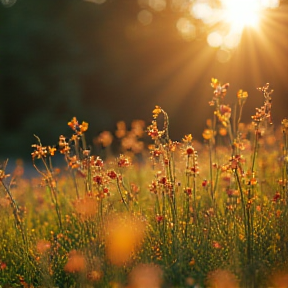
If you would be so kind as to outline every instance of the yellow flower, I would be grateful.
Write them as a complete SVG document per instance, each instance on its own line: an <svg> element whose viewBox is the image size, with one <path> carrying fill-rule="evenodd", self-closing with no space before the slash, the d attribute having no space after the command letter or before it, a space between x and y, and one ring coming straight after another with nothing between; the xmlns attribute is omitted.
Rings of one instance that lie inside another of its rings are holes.
<svg viewBox="0 0 288 288"><path fill-rule="evenodd" d="M88 130L88 125L90 125L86 122L84 120L80 126L80 130L82 133Z"/></svg>
<svg viewBox="0 0 288 288"><path fill-rule="evenodd" d="M215 89L218 88L216 87L220 85L220 84L219 80L215 78L212 78L211 81L211 87Z"/></svg>
<svg viewBox="0 0 288 288"><path fill-rule="evenodd" d="M158 116L162 111L161 107L157 105L156 105L154 110L152 111L153 115L153 117L154 119L158 117Z"/></svg>
<svg viewBox="0 0 288 288"><path fill-rule="evenodd" d="M52 147L48 146L48 150L50 155L53 156L55 155L55 151L58 150L54 147Z"/></svg>
<svg viewBox="0 0 288 288"><path fill-rule="evenodd" d="M247 92L242 90L241 88L237 93L237 98L240 99L246 99L248 97L248 93Z"/></svg>
<svg viewBox="0 0 288 288"><path fill-rule="evenodd" d="M208 140L212 138L213 134L212 130L210 129L205 129L202 134L203 138L206 140Z"/></svg>
<svg viewBox="0 0 288 288"><path fill-rule="evenodd" d="M183 139L182 138L183 142L191 142L193 138L192 135L193 134L187 134L189 135L185 135Z"/></svg>
<svg viewBox="0 0 288 288"><path fill-rule="evenodd" d="M288 119L284 118L286 119L283 119L281 123L283 127L283 130L288 131Z"/></svg>

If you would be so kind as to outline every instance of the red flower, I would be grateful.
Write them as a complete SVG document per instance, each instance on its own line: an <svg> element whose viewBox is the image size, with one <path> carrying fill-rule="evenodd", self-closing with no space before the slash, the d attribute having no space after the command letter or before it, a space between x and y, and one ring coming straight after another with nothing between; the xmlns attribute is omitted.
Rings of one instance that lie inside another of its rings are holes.
<svg viewBox="0 0 288 288"><path fill-rule="evenodd" d="M192 155L194 152L194 148L190 146L186 149L187 156L188 155Z"/></svg>
<svg viewBox="0 0 288 288"><path fill-rule="evenodd" d="M98 176L93 177L93 181L100 185L104 182L103 181L102 177L97 175Z"/></svg>
<svg viewBox="0 0 288 288"><path fill-rule="evenodd" d="M115 171L112 170L108 172L107 175L112 179L116 179L117 177L117 175Z"/></svg>
<svg viewBox="0 0 288 288"><path fill-rule="evenodd" d="M163 221L164 220L164 216L160 215L157 215L156 217L156 221L159 223Z"/></svg>

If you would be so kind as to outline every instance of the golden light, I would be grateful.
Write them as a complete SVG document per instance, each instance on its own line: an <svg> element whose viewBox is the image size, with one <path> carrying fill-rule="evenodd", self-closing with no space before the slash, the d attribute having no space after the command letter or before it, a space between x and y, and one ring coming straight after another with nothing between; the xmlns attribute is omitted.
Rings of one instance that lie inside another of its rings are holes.
<svg viewBox="0 0 288 288"><path fill-rule="evenodd" d="M245 26L251 26L256 27L259 21L259 16L262 9L261 1L257 0L233 0L235 1L227 0L222 0L223 10L223 21L231 24L231 29L236 32L236 31L241 32Z"/></svg>

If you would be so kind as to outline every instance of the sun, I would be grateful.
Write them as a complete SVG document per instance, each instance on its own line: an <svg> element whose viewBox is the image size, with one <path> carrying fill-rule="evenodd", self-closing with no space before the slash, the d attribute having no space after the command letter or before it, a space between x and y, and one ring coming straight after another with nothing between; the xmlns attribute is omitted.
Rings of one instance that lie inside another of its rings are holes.
<svg viewBox="0 0 288 288"><path fill-rule="evenodd" d="M221 0L223 7L223 22L228 22L231 26L231 30L242 33L241 32L245 27L249 26L256 27L259 22L260 12L262 9L261 1L257 0Z"/></svg>

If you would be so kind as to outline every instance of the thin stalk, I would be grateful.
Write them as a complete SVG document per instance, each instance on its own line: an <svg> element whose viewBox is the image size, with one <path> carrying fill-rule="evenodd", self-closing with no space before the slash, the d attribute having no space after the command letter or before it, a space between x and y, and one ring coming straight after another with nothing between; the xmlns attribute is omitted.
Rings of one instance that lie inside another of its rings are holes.
<svg viewBox="0 0 288 288"><path fill-rule="evenodd" d="M120 185L119 179L117 177L117 181L116 184L117 182L117 187L122 201L127 211L129 212L129 208L123 196L123 195Z"/></svg>
<svg viewBox="0 0 288 288"><path fill-rule="evenodd" d="M25 233L24 232L24 228L22 224L22 222L19 216L19 208L14 199L12 194L10 190L3 181L1 178L0 181L2 185L10 200L10 204L12 208L13 213L16 224L16 227L20 230L21 236L24 244L28 249L28 244Z"/></svg>

